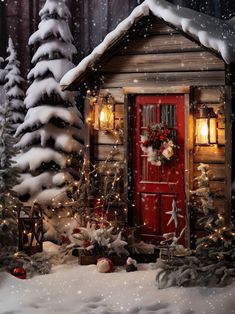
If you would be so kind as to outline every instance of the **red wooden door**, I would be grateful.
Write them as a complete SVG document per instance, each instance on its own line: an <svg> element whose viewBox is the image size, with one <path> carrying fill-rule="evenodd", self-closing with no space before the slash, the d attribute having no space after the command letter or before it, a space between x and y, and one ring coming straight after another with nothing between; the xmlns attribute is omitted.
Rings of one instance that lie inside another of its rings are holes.
<svg viewBox="0 0 235 314"><path fill-rule="evenodd" d="M185 132L184 109L184 95L145 95L136 97L135 106L135 127L136 133L134 139L134 144L133 153L135 157L134 185L135 221L138 226L145 225L140 228L142 236L146 239L152 239L153 237L160 240L163 233L175 232L178 236L185 225L185 184L184 180L185 172ZM162 123L175 133L175 143L174 154L172 158L166 163L159 166L148 161L148 155L141 147L141 135L146 134L147 128L159 123Z"/></svg>

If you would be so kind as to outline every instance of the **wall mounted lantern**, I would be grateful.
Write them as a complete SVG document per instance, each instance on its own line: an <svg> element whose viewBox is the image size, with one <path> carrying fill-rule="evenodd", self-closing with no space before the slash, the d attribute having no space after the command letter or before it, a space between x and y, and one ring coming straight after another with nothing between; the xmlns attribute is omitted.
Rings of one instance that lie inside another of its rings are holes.
<svg viewBox="0 0 235 314"><path fill-rule="evenodd" d="M202 105L196 109L195 126L195 144L200 145L205 145L216 144L217 142L217 116L213 110L213 108L209 108L205 105Z"/></svg>
<svg viewBox="0 0 235 314"><path fill-rule="evenodd" d="M18 211L19 236L19 251L27 253L29 255L31 255L42 251L43 226L42 219L42 211L41 207L37 204L33 204L31 208L23 208Z"/></svg>
<svg viewBox="0 0 235 314"><path fill-rule="evenodd" d="M94 129L99 130L107 131L108 130L113 130L114 128L114 99L111 94L107 94L105 95L100 95L97 97L97 101L95 105L95 112L94 125Z"/></svg>

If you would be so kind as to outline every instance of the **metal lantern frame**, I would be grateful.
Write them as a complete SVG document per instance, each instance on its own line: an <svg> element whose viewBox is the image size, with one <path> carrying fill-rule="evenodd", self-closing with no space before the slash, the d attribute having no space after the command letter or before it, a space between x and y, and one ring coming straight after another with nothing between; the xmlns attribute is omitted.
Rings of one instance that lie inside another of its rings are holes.
<svg viewBox="0 0 235 314"><path fill-rule="evenodd" d="M42 209L39 204L33 204L32 207L25 207L21 208L18 212L19 239L19 251L25 252L29 255L32 255L38 252L42 252L43 246L42 248L43 238L43 224Z"/></svg>
<svg viewBox="0 0 235 314"><path fill-rule="evenodd" d="M195 123L195 144L198 145L202 145L209 146L207 145L217 144L217 116L213 109L214 108L210 108L205 105L201 105L200 107L196 108Z"/></svg>

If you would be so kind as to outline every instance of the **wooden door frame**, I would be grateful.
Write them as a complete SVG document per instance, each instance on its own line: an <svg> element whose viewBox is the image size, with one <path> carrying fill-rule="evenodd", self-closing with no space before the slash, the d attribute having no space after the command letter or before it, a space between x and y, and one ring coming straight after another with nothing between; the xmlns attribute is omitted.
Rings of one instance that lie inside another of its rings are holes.
<svg viewBox="0 0 235 314"><path fill-rule="evenodd" d="M133 169L131 161L132 159L132 140L133 129L132 129L134 118L133 112L135 99L136 96L145 94L148 95L175 95L180 94L184 95L185 115L185 121L189 121L189 123L185 123L185 169L189 170L185 172L185 191L186 199L185 210L186 220L185 222L187 227L185 237L186 246L190 247L190 210L189 203L190 195L190 190L192 190L193 178L193 141L194 137L193 106L191 100L192 90L190 86L163 87L150 86L146 87L123 87L124 101L124 147L126 164L124 178L125 199L127 200L128 216L128 224L132 226L134 225L133 201L133 191L129 189L133 187Z"/></svg>

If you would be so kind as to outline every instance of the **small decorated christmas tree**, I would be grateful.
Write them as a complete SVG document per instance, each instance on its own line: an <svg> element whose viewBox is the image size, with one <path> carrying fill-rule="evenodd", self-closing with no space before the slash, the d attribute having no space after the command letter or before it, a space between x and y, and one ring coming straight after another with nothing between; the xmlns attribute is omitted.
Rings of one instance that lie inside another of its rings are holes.
<svg viewBox="0 0 235 314"><path fill-rule="evenodd" d="M205 258L220 259L227 251L231 249L234 237L234 233L232 232L230 226L225 225L225 220L222 214L220 214L214 203L214 198L209 185L209 166L201 163L198 167L198 170L202 173L193 180L197 181L198 188L196 190L192 191L192 195L197 195L200 199L200 204L197 210L204 215L198 220L198 224L202 225L207 234L203 237L198 239L196 245L196 252L202 256L205 256Z"/></svg>
<svg viewBox="0 0 235 314"><path fill-rule="evenodd" d="M197 187L191 194L199 197L199 203L195 209L204 215L198 221L203 227L206 233L204 237L197 239L195 255L185 257L180 259L176 257L166 261L159 259L156 264L157 270L156 280L158 288L166 288L172 286L192 286L196 285L205 286L224 286L232 283L235 276L235 269L234 265L235 257L235 249L233 242L235 234L231 230L230 226L226 225L224 217L219 212L214 203L214 198L209 185L209 165L201 163L198 168L200 174L194 179L197 183Z"/></svg>

